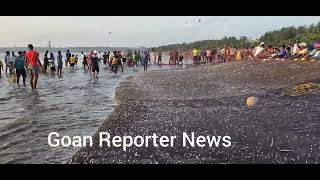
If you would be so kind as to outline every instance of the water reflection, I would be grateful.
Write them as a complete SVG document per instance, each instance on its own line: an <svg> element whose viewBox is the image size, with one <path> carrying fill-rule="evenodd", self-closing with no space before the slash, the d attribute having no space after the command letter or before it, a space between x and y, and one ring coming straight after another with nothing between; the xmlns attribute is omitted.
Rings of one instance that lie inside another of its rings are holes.
<svg viewBox="0 0 320 180"><path fill-rule="evenodd" d="M68 160L75 152L77 148L65 148L61 147L57 148L50 148L47 142L47 135L52 132L57 132L61 135L76 136L90 135L94 133L102 122L114 109L115 103L113 99L115 89L120 80L135 73L139 73L143 71L143 66L136 70L126 67L123 73L120 72L116 75L110 71L109 67L101 67L99 78L93 79L87 70L82 69L79 62L78 67L72 70L64 68L62 76L51 76L50 71L47 75L41 74L38 84L38 90L33 92L30 88L29 79L27 76L26 83L27 87L20 86L20 87L10 81L10 77L3 74L0 80L0 163L62 163ZM161 66L153 65L150 69L164 69L181 68L177 66Z"/></svg>

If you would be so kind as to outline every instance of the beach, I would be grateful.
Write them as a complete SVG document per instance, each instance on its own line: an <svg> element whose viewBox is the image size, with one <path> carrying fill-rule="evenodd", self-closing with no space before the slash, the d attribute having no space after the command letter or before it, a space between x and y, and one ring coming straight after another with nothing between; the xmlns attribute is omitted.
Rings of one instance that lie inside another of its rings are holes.
<svg viewBox="0 0 320 180"><path fill-rule="evenodd" d="M49 74L40 74L39 84L37 92L32 92L29 85L29 75L27 78L27 87L23 86L21 80L19 88L15 83L11 82L10 77L3 72L0 81L0 122L0 162L8 164L19 163L29 164L38 163L43 163L58 164L67 162L75 153L80 148L74 147L50 147L48 143L48 135L52 132L57 132L61 135L75 136L77 135L82 136L94 134L103 121L112 113L116 104L114 100L114 93L116 88L121 80L134 74L144 72L140 66L138 70L124 66L124 72L112 73L110 67L100 66L99 79L93 79L88 70L84 70L81 66L80 60L78 66L74 69L64 67L62 77L52 76ZM163 66L151 65L150 70L155 69L162 70L160 69L182 68L179 66ZM43 60L43 52L41 52L40 59ZM5 55L0 53L1 58ZM163 59L167 61L168 57ZM74 53L79 55L81 53Z"/></svg>
<svg viewBox="0 0 320 180"><path fill-rule="evenodd" d="M67 163L83 163L87 164L104 163L144 163L148 164L207 163L318 163L320 144L318 140L320 136L319 108L320 90L315 90L307 94L295 97L287 96L282 93L296 85L309 81L316 83L320 83L320 62L314 62L288 61L282 61L261 62L255 61L243 61L220 64L190 66L182 69L155 71L137 74L122 81L116 91L116 99L117 105L112 113L101 125L93 137L97 141L99 132L107 132L121 136L128 135L136 135L145 136L154 133L170 136L175 135L179 136L184 132L189 133L193 132L198 135L212 135L231 136L232 147L183 147L180 140L174 147L132 147L125 152L119 147L100 147L96 141L92 147L81 148ZM246 101L251 95L260 99L254 107L250 108L246 105Z"/></svg>
<svg viewBox="0 0 320 180"><path fill-rule="evenodd" d="M0 163L63 163L73 155L77 148L62 148L64 147L51 148L48 144L47 139L49 132L58 132L65 135L82 135L91 134L95 132L105 118L113 111L115 104L113 98L115 89L119 81L134 72L128 71L116 76L103 69L101 72L101 80L93 80L87 70L82 70L80 62L78 67L73 70L64 68L62 77L57 76L53 77L49 74L40 74L39 89L37 92L32 92L29 86L29 77L27 80L27 87L19 86L9 81L10 78L3 74L0 82L3 86L0 87L0 122Z"/></svg>

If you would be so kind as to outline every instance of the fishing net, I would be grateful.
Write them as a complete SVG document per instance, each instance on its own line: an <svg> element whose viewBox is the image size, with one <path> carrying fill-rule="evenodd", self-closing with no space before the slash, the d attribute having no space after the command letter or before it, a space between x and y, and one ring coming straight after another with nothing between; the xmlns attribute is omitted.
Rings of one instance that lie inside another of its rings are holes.
<svg viewBox="0 0 320 180"><path fill-rule="evenodd" d="M320 89L320 84L309 82L302 84L294 86L294 87L290 89L285 91L282 95L283 96L289 96L294 97L299 96L313 92L315 90Z"/></svg>

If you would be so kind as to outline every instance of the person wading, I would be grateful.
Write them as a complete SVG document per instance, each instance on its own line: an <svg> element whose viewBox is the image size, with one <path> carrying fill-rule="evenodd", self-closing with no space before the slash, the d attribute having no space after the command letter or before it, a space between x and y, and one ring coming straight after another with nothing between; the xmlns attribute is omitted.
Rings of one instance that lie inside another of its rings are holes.
<svg viewBox="0 0 320 180"><path fill-rule="evenodd" d="M23 78L23 85L26 86L25 82L26 78L26 72L25 68L26 66L25 62L25 58L22 53L20 50L18 53L18 58L17 56L14 62L14 67L16 70L17 84L19 87L19 81L21 74Z"/></svg>
<svg viewBox="0 0 320 180"><path fill-rule="evenodd" d="M6 53L5 58L4 56L6 66L5 71L6 75L7 73L8 68L9 70L10 75L12 75L13 71L13 65L14 61L13 56L11 56L9 51L6 51Z"/></svg>
<svg viewBox="0 0 320 180"><path fill-rule="evenodd" d="M118 62L116 56L116 51L114 51L113 54L111 62L111 71L115 73L116 74L117 74L118 68Z"/></svg>
<svg viewBox="0 0 320 180"><path fill-rule="evenodd" d="M1 74L3 70L4 72L3 64L1 60L0 61L0 77L1 79Z"/></svg>
<svg viewBox="0 0 320 180"><path fill-rule="evenodd" d="M30 82L32 89L32 90L36 90L39 75L39 71L40 69L41 63L39 59L39 53L36 51L34 51L33 46L32 44L29 44L28 47L29 50L26 53L25 59L28 64L28 68L30 75Z"/></svg>
<svg viewBox="0 0 320 180"><path fill-rule="evenodd" d="M51 74L53 77L55 74L56 68L54 55L51 51L50 55L49 62Z"/></svg>
<svg viewBox="0 0 320 180"><path fill-rule="evenodd" d="M95 51L93 52L92 61L92 70L93 76L94 78L98 78L99 70L99 57L97 56L97 52Z"/></svg>
<svg viewBox="0 0 320 180"><path fill-rule="evenodd" d="M69 50L68 49L66 53L66 57L65 64L67 68L68 66L68 64L70 60L71 56L71 54Z"/></svg>
<svg viewBox="0 0 320 180"><path fill-rule="evenodd" d="M48 55L47 53L44 54L43 65L44 69L44 73L47 73L47 69L49 64L49 60Z"/></svg>
<svg viewBox="0 0 320 180"><path fill-rule="evenodd" d="M61 51L58 51L57 61L58 65L57 75L58 74L60 77L62 75L62 71L63 63Z"/></svg>
<svg viewBox="0 0 320 180"><path fill-rule="evenodd" d="M148 64L149 58L147 51L144 51L143 55L142 56L142 63L144 67L144 71L147 71Z"/></svg>

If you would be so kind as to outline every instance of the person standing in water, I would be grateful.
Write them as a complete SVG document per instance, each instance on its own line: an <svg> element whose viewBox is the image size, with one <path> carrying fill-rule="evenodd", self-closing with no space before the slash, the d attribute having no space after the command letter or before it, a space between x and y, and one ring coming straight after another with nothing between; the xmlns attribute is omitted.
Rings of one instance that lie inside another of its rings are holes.
<svg viewBox="0 0 320 180"><path fill-rule="evenodd" d="M81 51L81 55L82 63L82 67L84 67L84 56L85 56L83 51Z"/></svg>
<svg viewBox="0 0 320 180"><path fill-rule="evenodd" d="M55 74L56 69L55 62L54 54L51 52L50 55L49 62L51 74L53 77Z"/></svg>
<svg viewBox="0 0 320 180"><path fill-rule="evenodd" d="M120 68L123 73L122 57L122 56L120 52L118 51L116 55L116 58L118 62L117 65L118 63L118 68Z"/></svg>
<svg viewBox="0 0 320 180"><path fill-rule="evenodd" d="M88 59L87 55L83 55L83 60L82 65L83 63L83 68L86 69L86 68L89 69L88 63Z"/></svg>
<svg viewBox="0 0 320 180"><path fill-rule="evenodd" d="M148 56L148 55L147 51L144 51L142 55L142 63L144 67L144 71L147 71L148 61L149 61Z"/></svg>
<svg viewBox="0 0 320 180"><path fill-rule="evenodd" d="M70 64L70 68L74 69L75 63L76 65L76 60L74 56L74 54L72 54L71 58L69 60Z"/></svg>
<svg viewBox="0 0 320 180"><path fill-rule="evenodd" d="M25 61L26 57L25 59L26 53L26 51L22 51L22 54L24 61L25 65L26 75L27 78L28 76L28 63L29 62Z"/></svg>
<svg viewBox="0 0 320 180"><path fill-rule="evenodd" d="M13 58L10 54L10 51L6 51L6 55L4 56L4 60L6 64L6 74L8 74L8 70L9 68L9 72L11 76L13 69L13 63L14 59Z"/></svg>
<svg viewBox="0 0 320 180"><path fill-rule="evenodd" d="M115 73L116 74L117 74L118 68L118 61L116 55L117 57L116 52L115 50L113 53L113 55L111 61L111 71Z"/></svg>
<svg viewBox="0 0 320 180"><path fill-rule="evenodd" d="M100 50L97 55L99 62L100 63L102 58Z"/></svg>
<svg viewBox="0 0 320 180"><path fill-rule="evenodd" d="M127 53L124 51L121 52L122 64L125 65L126 64L127 58Z"/></svg>
<svg viewBox="0 0 320 180"><path fill-rule="evenodd" d="M58 51L57 61L58 65L58 69L57 73L60 77L62 75L62 71L63 63L61 51Z"/></svg>
<svg viewBox="0 0 320 180"><path fill-rule="evenodd" d="M1 60L0 61L0 79L1 77L2 71L4 71L3 64Z"/></svg>
<svg viewBox="0 0 320 180"><path fill-rule="evenodd" d="M88 55L88 66L91 73L92 70L92 60L93 52L91 49Z"/></svg>
<svg viewBox="0 0 320 180"><path fill-rule="evenodd" d="M103 57L103 65L105 65L106 67L107 61L107 52L104 52Z"/></svg>
<svg viewBox="0 0 320 180"><path fill-rule="evenodd" d="M133 61L133 65L134 69L138 68L138 63L140 60L140 53L139 53L135 51L134 50Z"/></svg>
<svg viewBox="0 0 320 180"><path fill-rule="evenodd" d="M14 62L17 57L14 52L11 52L12 56L12 63L14 66ZM13 66L12 66L13 68L15 67Z"/></svg>
<svg viewBox="0 0 320 180"><path fill-rule="evenodd" d="M75 65L77 68L78 60L78 55L76 55L75 58Z"/></svg>
<svg viewBox="0 0 320 180"><path fill-rule="evenodd" d="M14 52L10 52L12 53L12 57L14 61L17 57Z"/></svg>
<svg viewBox="0 0 320 180"><path fill-rule="evenodd" d="M85 52L81 52L82 56L81 59L82 57L82 67L85 69L87 66L88 68L87 57L84 53Z"/></svg>
<svg viewBox="0 0 320 180"><path fill-rule="evenodd" d="M14 62L14 67L16 70L17 84L19 87L19 81L21 74L23 78L23 85L26 86L25 82L26 78L26 73L25 66L26 68L25 59L21 51L18 52L18 58L17 56Z"/></svg>
<svg viewBox="0 0 320 180"><path fill-rule="evenodd" d="M66 57L65 64L67 68L68 66L69 61L70 63L71 54L68 49L66 53Z"/></svg>
<svg viewBox="0 0 320 180"><path fill-rule="evenodd" d="M36 90L39 75L39 71L40 69L41 63L39 59L39 54L38 52L33 50L33 45L29 43L28 48L29 49L26 53L25 59L28 64L28 68L30 73L30 82L32 89L32 90Z"/></svg>
<svg viewBox="0 0 320 180"><path fill-rule="evenodd" d="M92 70L93 76L94 78L98 78L99 70L99 59L97 55L97 52L95 51L93 52L92 61Z"/></svg>
<svg viewBox="0 0 320 180"><path fill-rule="evenodd" d="M106 67L107 65L108 63L109 65L110 56L110 52L108 50L106 57Z"/></svg>
<svg viewBox="0 0 320 180"><path fill-rule="evenodd" d="M47 73L47 68L49 64L49 60L48 55L47 53L44 54L43 65L44 69L44 73Z"/></svg>

